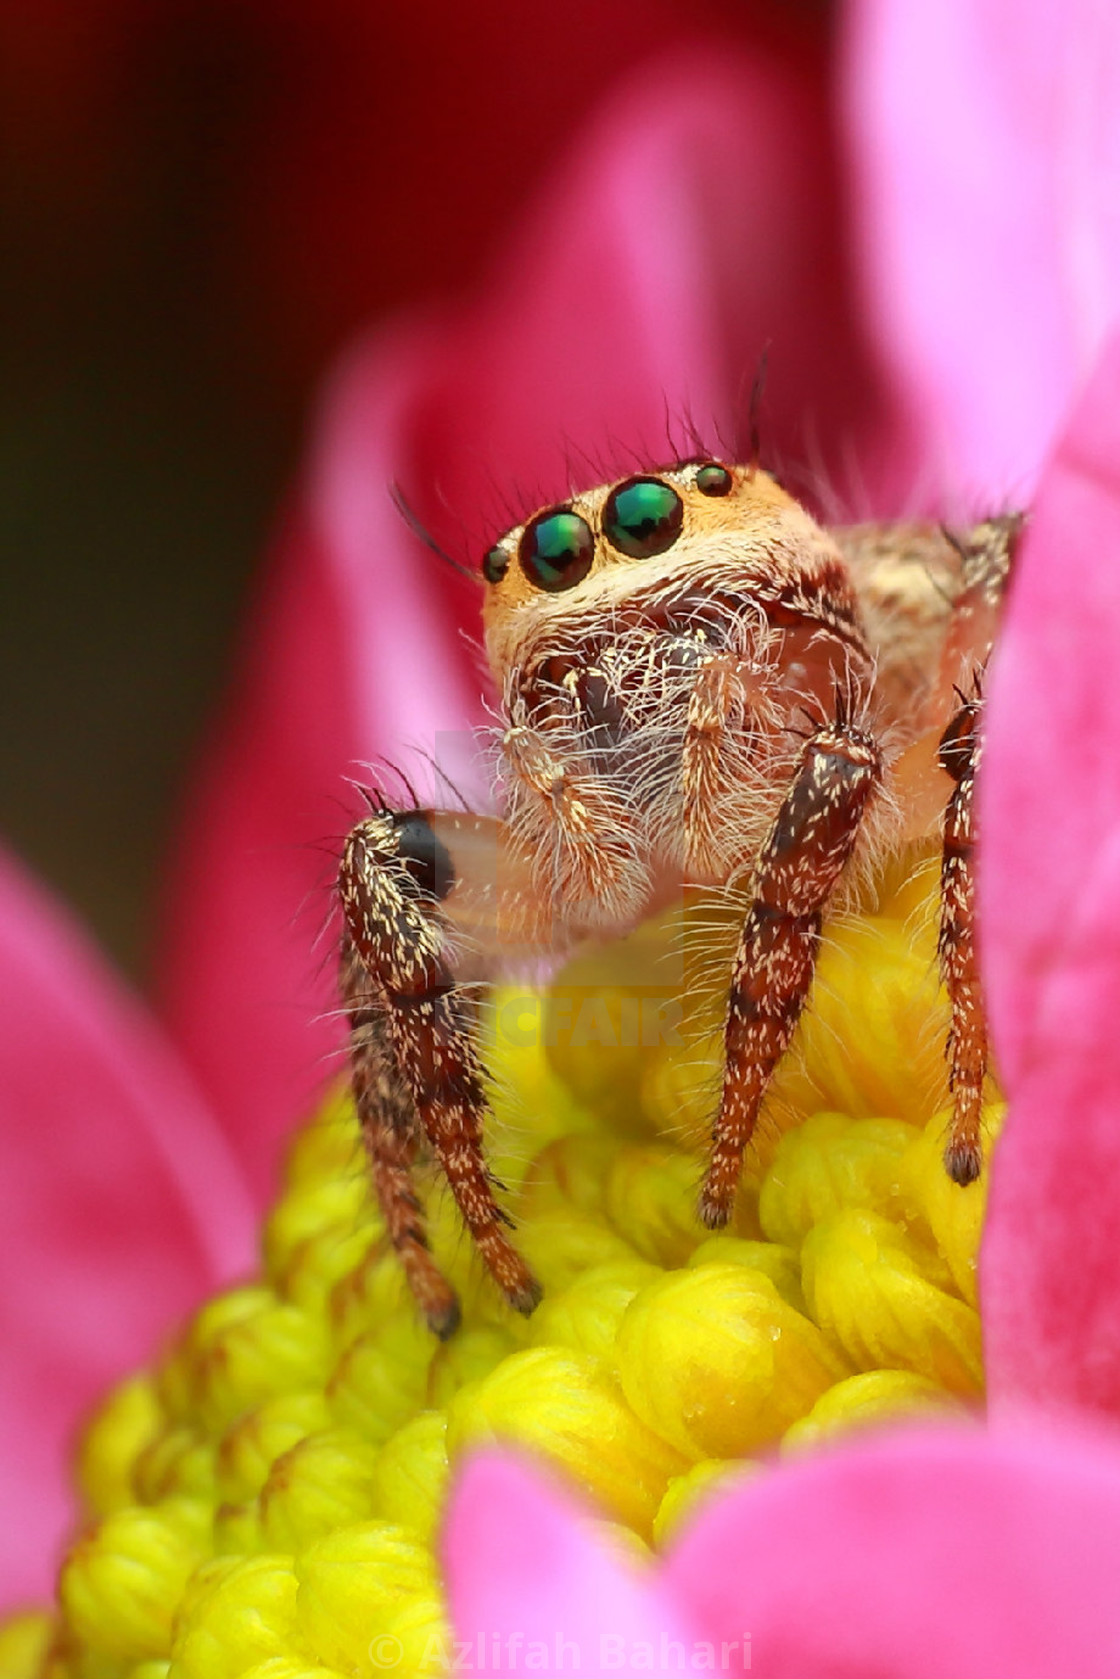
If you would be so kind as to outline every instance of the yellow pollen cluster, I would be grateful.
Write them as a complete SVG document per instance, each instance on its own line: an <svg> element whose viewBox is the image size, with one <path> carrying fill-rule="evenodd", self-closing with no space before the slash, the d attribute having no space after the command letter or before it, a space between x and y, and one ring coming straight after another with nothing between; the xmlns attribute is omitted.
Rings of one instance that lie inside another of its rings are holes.
<svg viewBox="0 0 1120 1679"><path fill-rule="evenodd" d="M986 1180L962 1190L944 1176L946 1007L937 987L929 866L884 889L875 911L830 926L811 1005L768 1104L766 1133L747 1165L732 1227L713 1237L695 1220L703 1137L719 1075L717 1018L706 1003L674 1015L651 984L649 933L562 972L546 999L513 989L495 998L488 1055L497 1077L491 1158L517 1222L516 1240L546 1291L529 1321L506 1310L461 1230L445 1190L432 1189L433 1249L463 1297L464 1327L444 1345L422 1327L376 1216L350 1104L339 1096L294 1140L282 1194L264 1226L261 1278L208 1302L153 1367L112 1392L85 1432L77 1469L84 1524L64 1563L55 1614L19 1617L0 1630L0 1674L16 1679L302 1679L442 1672L450 1643L434 1546L453 1464L474 1445L510 1440L563 1472L602 1512L602 1527L639 1557L657 1549L710 1490L773 1460L902 1413L959 1411L982 1400L983 1377L974 1267ZM690 911L719 944L718 914ZM1000 1111L987 1110L989 1150Z"/></svg>

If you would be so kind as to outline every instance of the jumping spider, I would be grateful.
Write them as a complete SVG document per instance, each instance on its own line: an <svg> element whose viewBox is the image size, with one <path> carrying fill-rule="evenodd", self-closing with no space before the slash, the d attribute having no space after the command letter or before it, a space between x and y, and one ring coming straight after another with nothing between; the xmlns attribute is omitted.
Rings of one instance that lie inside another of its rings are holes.
<svg viewBox="0 0 1120 1679"><path fill-rule="evenodd" d="M719 886L746 873L750 900L728 982L723 1083L699 1205L699 1220L713 1230L727 1223L761 1102L811 990L824 910L855 864L943 825L939 957L952 1008L948 1049L954 1109L944 1156L949 1176L964 1185L981 1171L980 1108L987 1053L974 941L973 784L980 757L981 683L1021 517L993 518L956 539L935 525L857 526L826 531L762 469L697 458L582 493L510 530L485 557L485 648L504 708L500 747L508 810L504 821L454 812L376 809L348 835L338 877L344 922L341 988L351 1031L352 1084L386 1228L431 1329L446 1337L459 1321L456 1296L431 1257L411 1168L426 1137L487 1266L511 1306L530 1313L540 1290L508 1236L481 1150L488 1103L477 1041L476 991L495 949L527 951L628 930L688 882Z"/></svg>

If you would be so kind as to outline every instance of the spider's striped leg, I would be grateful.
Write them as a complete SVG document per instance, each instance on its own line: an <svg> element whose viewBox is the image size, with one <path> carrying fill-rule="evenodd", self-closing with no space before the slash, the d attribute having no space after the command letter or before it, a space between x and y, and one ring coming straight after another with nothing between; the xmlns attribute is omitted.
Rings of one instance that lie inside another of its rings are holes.
<svg viewBox="0 0 1120 1679"><path fill-rule="evenodd" d="M964 701L944 732L940 745L940 764L955 783L944 814L941 877L941 905L938 949L940 968L952 1009L948 1046L953 1115L944 1152L945 1169L955 1182L964 1186L979 1177L982 1163L981 1124L982 1091L989 1055L977 960L974 861L975 778L981 756L982 701L978 696Z"/></svg>
<svg viewBox="0 0 1120 1679"><path fill-rule="evenodd" d="M348 933L344 938L340 974L342 997L350 1025L350 1057L352 1090L370 1165L371 1177L389 1236L414 1295L432 1331L443 1340L457 1328L460 1317L458 1299L429 1252L426 1219L413 1177L413 1165L422 1134L413 1099L405 1083L392 1046L385 1003L356 956Z"/></svg>
<svg viewBox="0 0 1120 1679"><path fill-rule="evenodd" d="M726 1025L724 1082L700 1204L700 1218L710 1229L724 1226L731 1216L745 1149L755 1127L760 1105L775 1068L788 1047L811 986L819 945L824 908L852 853L864 813L882 778L881 755L872 736L841 719L817 730L806 743L788 791L761 850L753 876L753 898L740 937L732 973Z"/></svg>
<svg viewBox="0 0 1120 1679"><path fill-rule="evenodd" d="M482 1129L487 1107L473 993L453 974L449 948L453 917L449 902L458 887L455 859L441 836L461 829L466 838L484 825L480 820L421 811L375 811L348 835L339 869L339 891L346 929L343 985L352 1028L354 1091L386 1223L420 1305L437 1335L450 1333L458 1319L454 1294L427 1253L424 1225L411 1181L411 1159L420 1137L427 1138L484 1261L512 1307L530 1312L539 1298L539 1287L504 1231L510 1221L496 1203L482 1151Z"/></svg>
<svg viewBox="0 0 1120 1679"><path fill-rule="evenodd" d="M954 783L942 822L941 906L938 948L940 970L952 1008L948 1047L953 1115L944 1154L946 1171L955 1182L964 1186L978 1178L982 1167L981 1116L983 1086L988 1064L988 1044L977 957L974 864L975 826L975 781L982 750L980 727L983 711L979 674L990 652L1024 524L1024 515L1012 514L988 520L969 531L959 545L963 587L956 599L942 663L941 685L955 704L939 742L938 762ZM965 699L961 690L972 677L972 697Z"/></svg>

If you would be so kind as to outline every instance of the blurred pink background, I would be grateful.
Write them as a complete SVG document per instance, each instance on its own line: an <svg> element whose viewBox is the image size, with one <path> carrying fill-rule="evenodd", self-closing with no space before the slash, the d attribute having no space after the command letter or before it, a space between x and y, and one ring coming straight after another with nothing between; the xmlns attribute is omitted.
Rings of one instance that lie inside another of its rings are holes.
<svg viewBox="0 0 1120 1679"><path fill-rule="evenodd" d="M824 77L831 9L813 0L565 0L541 9L498 0L466 7L439 3L414 12L371 0L126 0L9 0L0 10L0 462L4 602L0 631L0 834L83 914L104 946L135 976L150 977L158 864L167 851L191 757L229 671L238 618L298 459L316 382L352 333L406 304L470 293L512 222L608 85L668 48L746 44L786 61L809 83Z"/></svg>

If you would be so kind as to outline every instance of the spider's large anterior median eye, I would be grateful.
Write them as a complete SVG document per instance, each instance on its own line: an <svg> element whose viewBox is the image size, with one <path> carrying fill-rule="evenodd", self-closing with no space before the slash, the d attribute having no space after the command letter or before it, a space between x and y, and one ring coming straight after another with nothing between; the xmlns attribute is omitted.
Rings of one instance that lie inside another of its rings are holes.
<svg viewBox="0 0 1120 1679"><path fill-rule="evenodd" d="M520 564L527 577L538 587L549 592L558 592L574 586L589 574L594 557L595 539L590 527L578 514L566 509L539 514L525 529L519 545Z"/></svg>
<svg viewBox="0 0 1120 1679"><path fill-rule="evenodd" d="M661 479L637 476L617 486L611 493L604 508L603 521L604 533L615 548L632 558L647 558L664 552L675 543L681 531L683 519L683 504L675 489Z"/></svg>

